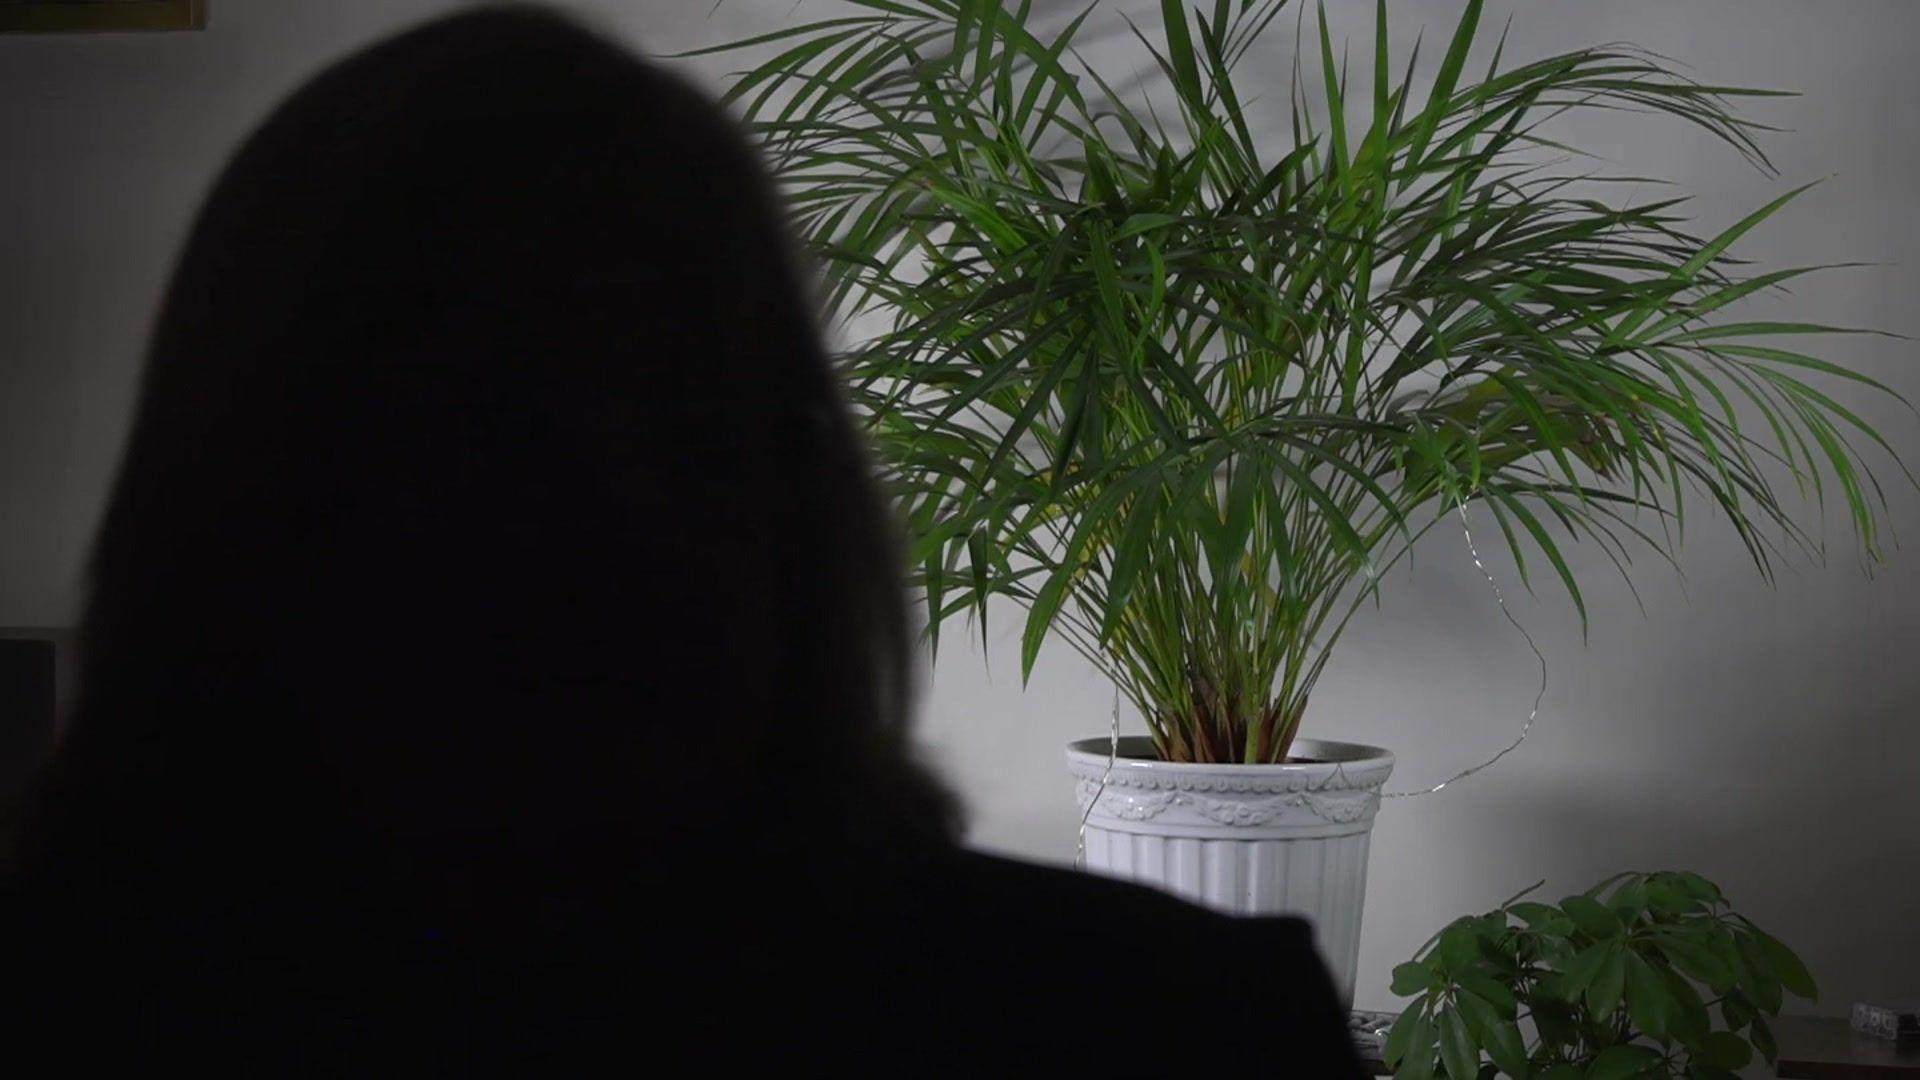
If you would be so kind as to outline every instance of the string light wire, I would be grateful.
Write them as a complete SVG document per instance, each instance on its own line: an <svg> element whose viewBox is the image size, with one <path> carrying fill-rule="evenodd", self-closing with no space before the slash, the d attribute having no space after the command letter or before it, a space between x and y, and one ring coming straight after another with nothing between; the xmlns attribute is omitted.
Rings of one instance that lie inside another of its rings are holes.
<svg viewBox="0 0 1920 1080"><path fill-rule="evenodd" d="M1461 502L1458 509L1464 540L1475 567L1487 581L1502 615L1524 639L1538 662L1540 675L1538 687L1529 712L1517 736L1506 746L1487 760L1463 770L1428 788L1384 793L1382 798L1407 798L1435 794L1452 784L1489 767L1519 747L1534 727L1548 686L1548 666L1546 658L1536 641L1512 613L1503 590L1494 576L1485 565L1475 543L1465 503Z"/></svg>

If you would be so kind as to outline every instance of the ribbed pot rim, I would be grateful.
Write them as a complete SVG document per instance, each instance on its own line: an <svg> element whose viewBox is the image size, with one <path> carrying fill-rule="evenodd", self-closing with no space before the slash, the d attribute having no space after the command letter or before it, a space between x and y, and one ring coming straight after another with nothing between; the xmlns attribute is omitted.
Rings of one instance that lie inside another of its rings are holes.
<svg viewBox="0 0 1920 1080"><path fill-rule="evenodd" d="M1333 771L1345 766L1363 765L1391 768L1395 760L1393 753L1381 747L1342 741L1300 738L1295 741L1293 751L1296 755L1313 757L1316 761L1264 764L1163 762L1154 758L1151 739L1146 736L1131 735L1119 737L1118 753L1113 762L1114 771L1147 772L1163 775L1211 776L1230 775L1249 779L1309 775ZM1081 768L1090 765L1105 771L1111 743L1108 735L1070 741L1067 750L1070 763Z"/></svg>

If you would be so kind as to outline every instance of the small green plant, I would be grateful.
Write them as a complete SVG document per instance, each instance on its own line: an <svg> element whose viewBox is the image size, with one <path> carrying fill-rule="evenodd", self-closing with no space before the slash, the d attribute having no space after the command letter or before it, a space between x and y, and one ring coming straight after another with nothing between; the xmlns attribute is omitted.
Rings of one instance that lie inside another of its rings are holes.
<svg viewBox="0 0 1920 1080"><path fill-rule="evenodd" d="M1718 887L1693 872L1621 874L1554 905L1523 900L1538 884L1488 914L1457 919L1393 972L1392 992L1415 997L1390 1030L1384 1058L1400 1080L1421 1080L1441 1074L1453 1080L1500 1076L1546 1080L1624 1080L1651 1077L1726 1080L1751 1061L1755 1048L1771 1063L1777 1051L1768 1018L1777 1016L1786 992L1812 1001L1818 991L1806 967L1790 949L1732 910Z"/></svg>

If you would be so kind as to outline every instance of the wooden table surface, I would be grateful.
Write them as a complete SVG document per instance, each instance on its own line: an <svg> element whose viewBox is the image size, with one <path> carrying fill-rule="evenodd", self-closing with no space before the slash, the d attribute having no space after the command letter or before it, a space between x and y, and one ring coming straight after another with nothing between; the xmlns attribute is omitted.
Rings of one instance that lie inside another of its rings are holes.
<svg viewBox="0 0 1920 1080"><path fill-rule="evenodd" d="M1920 1080L1920 1043L1891 1041L1852 1033L1845 1018L1780 1017L1773 1024L1780 1051L1776 1075L1784 1080ZM1386 1076L1391 1074L1378 1059L1363 1058L1363 1064L1373 1076Z"/></svg>
<svg viewBox="0 0 1920 1080"><path fill-rule="evenodd" d="M1773 1024L1780 1052L1776 1076L1796 1080L1915 1080L1920 1077L1920 1044L1912 1041L1897 1042L1853 1033L1846 1018L1781 1017Z"/></svg>

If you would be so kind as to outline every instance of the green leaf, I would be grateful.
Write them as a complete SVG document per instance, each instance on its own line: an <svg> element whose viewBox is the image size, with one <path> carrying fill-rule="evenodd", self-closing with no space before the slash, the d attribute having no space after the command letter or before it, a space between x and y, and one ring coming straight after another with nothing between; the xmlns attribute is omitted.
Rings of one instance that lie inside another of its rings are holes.
<svg viewBox="0 0 1920 1080"><path fill-rule="evenodd" d="M1472 967L1480 958L1479 941L1471 925L1458 923L1443 931L1440 937L1437 952L1443 970L1455 977Z"/></svg>
<svg viewBox="0 0 1920 1080"><path fill-rule="evenodd" d="M1624 928L1619 918L1603 904L1589 897L1574 895L1563 899L1560 906L1580 930L1595 938L1608 939L1620 936Z"/></svg>
<svg viewBox="0 0 1920 1080"><path fill-rule="evenodd" d="M1326 106L1328 111L1327 121L1332 140L1330 149L1329 174L1345 183L1348 175L1350 161L1346 130L1345 106L1340 85L1340 77L1335 64L1324 4L1321 0L1319 7L1318 28Z"/></svg>
<svg viewBox="0 0 1920 1080"><path fill-rule="evenodd" d="M1476 1041L1493 1060L1497 1067L1511 1077L1524 1077L1527 1072L1528 1060L1523 1039L1511 1013L1503 1013L1475 994L1461 994L1456 999L1456 1004Z"/></svg>
<svg viewBox="0 0 1920 1080"><path fill-rule="evenodd" d="M1668 916L1696 913L1703 909L1702 904L1671 885L1655 881L1648 884L1649 903L1660 914Z"/></svg>
<svg viewBox="0 0 1920 1080"><path fill-rule="evenodd" d="M1442 1009L1439 1013L1439 1039L1441 1058L1450 1080L1475 1080L1479 1071L1480 1049L1463 1015L1454 1009Z"/></svg>
<svg viewBox="0 0 1920 1080"><path fill-rule="evenodd" d="M1741 993L1731 992L1722 999L1720 1007L1723 1019L1730 1030L1737 1031L1745 1027L1753 1020L1755 1013L1751 1005Z"/></svg>
<svg viewBox="0 0 1920 1080"><path fill-rule="evenodd" d="M1730 1032L1716 1031L1707 1035L1697 1048L1693 1049L1691 1059L1716 1068L1734 1070L1746 1067L1752 1059L1752 1048L1744 1038Z"/></svg>
<svg viewBox="0 0 1920 1080"><path fill-rule="evenodd" d="M1414 1044L1416 1037L1424 1028L1431 1039L1426 1001L1418 1001L1401 1012L1390 1029L1383 1048L1383 1061L1391 1068L1397 1068ZM1430 1058L1430 1045L1427 1053Z"/></svg>
<svg viewBox="0 0 1920 1080"><path fill-rule="evenodd" d="M1509 910L1531 927L1537 927L1548 923L1560 916L1559 910L1547 904L1535 902L1520 902L1510 906Z"/></svg>
<svg viewBox="0 0 1920 1080"><path fill-rule="evenodd" d="M1540 1035L1544 1047L1550 1050L1570 1051L1576 1047L1581 1037L1580 1030L1574 1019L1574 1010L1564 1002L1554 999L1535 996L1528 1001L1534 1023Z"/></svg>
<svg viewBox="0 0 1920 1080"><path fill-rule="evenodd" d="M1721 893L1718 887L1696 873L1682 871L1671 874L1671 880L1684 892L1695 899L1705 902L1718 902L1721 898Z"/></svg>
<svg viewBox="0 0 1920 1080"><path fill-rule="evenodd" d="M1393 970L1390 991L1397 996L1409 996L1422 993L1438 985L1438 980L1432 969L1425 964L1415 961L1410 961L1397 965Z"/></svg>
<svg viewBox="0 0 1920 1080"><path fill-rule="evenodd" d="M1565 975L1561 990L1570 999L1577 998L1598 976L1615 949L1614 943L1603 941L1586 947L1572 958L1564 969Z"/></svg>
<svg viewBox="0 0 1920 1080"><path fill-rule="evenodd" d="M1419 1013L1411 1024L1404 1045L1404 1054L1396 1067L1396 1080L1430 1080L1434 1074L1436 1033L1434 1023L1422 1005Z"/></svg>
<svg viewBox="0 0 1920 1080"><path fill-rule="evenodd" d="M1773 937L1753 928L1753 935L1758 944L1758 952L1769 964L1771 970L1785 989L1804 999L1817 1000L1818 990L1813 978L1804 964L1790 949Z"/></svg>
<svg viewBox="0 0 1920 1080"><path fill-rule="evenodd" d="M1442 118L1449 113L1453 93L1475 38L1483 0L1469 0L1460 18L1430 93L1427 107L1422 111L1406 154L1408 174L1412 174L1413 168L1421 163L1425 152Z"/></svg>
<svg viewBox="0 0 1920 1080"><path fill-rule="evenodd" d="M1585 1002L1598 1020L1606 1021L1621 1002L1625 987L1626 971L1626 955L1624 949L1617 945L1610 945L1605 959L1585 990Z"/></svg>
<svg viewBox="0 0 1920 1080"><path fill-rule="evenodd" d="M1112 239L1116 241L1123 240L1147 232L1164 228L1180 221L1179 216L1162 213L1143 213L1130 214L1122 224L1120 229L1114 233Z"/></svg>
<svg viewBox="0 0 1920 1080"><path fill-rule="evenodd" d="M1718 992L1723 992L1733 984L1733 975L1708 946L1679 937L1676 933L1660 933L1650 937L1648 942L1683 973L1712 987Z"/></svg>
<svg viewBox="0 0 1920 1080"><path fill-rule="evenodd" d="M1744 967L1740 984L1754 1003L1767 1015L1777 1015L1782 1005L1782 983L1755 937L1749 934L1735 933L1735 939Z"/></svg>
<svg viewBox="0 0 1920 1080"><path fill-rule="evenodd" d="M1485 974L1471 969L1454 974L1454 981L1470 995L1477 997L1491 1005L1503 1016L1512 1017L1517 1009L1517 1001L1511 989Z"/></svg>
<svg viewBox="0 0 1920 1080"><path fill-rule="evenodd" d="M1672 969L1655 969L1665 984L1673 1003L1667 1017L1669 1033L1683 1042L1693 1042L1704 1037L1710 1026L1710 1017L1703 1002L1692 985Z"/></svg>
<svg viewBox="0 0 1920 1080"><path fill-rule="evenodd" d="M1629 1016L1636 1028L1649 1037L1656 1039L1664 1038L1668 1030L1668 1017L1678 1006L1662 978L1639 955L1629 952L1626 956L1625 993Z"/></svg>
<svg viewBox="0 0 1920 1080"><path fill-rule="evenodd" d="M1619 889L1606 901L1606 905L1624 925L1632 925L1646 909L1648 902L1648 893L1645 884L1641 882L1635 882Z"/></svg>
<svg viewBox="0 0 1920 1080"><path fill-rule="evenodd" d="M1816 182L1803 185L1780 196L1748 215L1704 245L1678 269L1677 276L1691 279L1726 250L1732 243L1770 217L1785 205L1815 185Z"/></svg>
<svg viewBox="0 0 1920 1080"><path fill-rule="evenodd" d="M864 25L871 25L880 20L869 15L843 17L815 22L721 44L667 55L666 59L680 59L693 58L722 52L742 50L760 45L801 36L816 35L825 30L837 27Z"/></svg>
<svg viewBox="0 0 1920 1080"><path fill-rule="evenodd" d="M1622 1080L1654 1074L1662 1059L1658 1053L1647 1047L1627 1045L1615 1045L1602 1050L1594 1059L1585 1074L1587 1080Z"/></svg>
<svg viewBox="0 0 1920 1080"><path fill-rule="evenodd" d="M1753 1048L1759 1050L1765 1059L1771 1064L1777 1060L1778 1047L1770 1025L1766 1019L1756 1015L1751 1022L1750 1035Z"/></svg>
<svg viewBox="0 0 1920 1080"><path fill-rule="evenodd" d="M1510 494L1498 489L1488 489L1487 494L1497 500L1498 504L1517 519L1531 536L1537 548L1546 556L1558 575L1579 615L1582 627L1586 625L1587 615L1583 597L1572 571L1553 539L1534 514Z"/></svg>
<svg viewBox="0 0 1920 1080"><path fill-rule="evenodd" d="M1191 102L1201 101L1201 87L1193 45L1187 24L1187 14L1182 0L1161 0L1162 20L1166 39L1168 59L1172 66L1176 85Z"/></svg>

